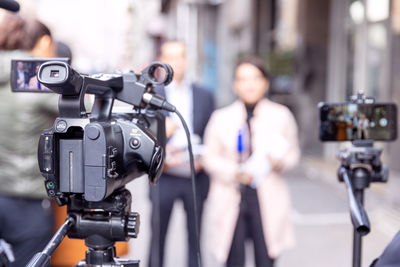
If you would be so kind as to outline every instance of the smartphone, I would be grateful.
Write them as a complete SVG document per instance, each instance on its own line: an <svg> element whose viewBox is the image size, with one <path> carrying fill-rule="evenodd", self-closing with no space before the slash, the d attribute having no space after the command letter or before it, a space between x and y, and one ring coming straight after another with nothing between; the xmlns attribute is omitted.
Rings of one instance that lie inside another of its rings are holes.
<svg viewBox="0 0 400 267"><path fill-rule="evenodd" d="M320 123L319 132L319 137L321 141L349 141L366 139L370 139L380 141L392 141L397 139L397 106L393 103L383 103L361 104L346 102L348 103L319 103L319 110Z"/></svg>
<svg viewBox="0 0 400 267"><path fill-rule="evenodd" d="M44 59L32 58L27 58L25 59L13 59L11 62L11 73L10 78L11 88L13 92L35 92L50 93L54 92L45 86L38 82L37 75L40 65L45 62L52 61L60 61L64 62L69 63L69 58L48 58Z"/></svg>

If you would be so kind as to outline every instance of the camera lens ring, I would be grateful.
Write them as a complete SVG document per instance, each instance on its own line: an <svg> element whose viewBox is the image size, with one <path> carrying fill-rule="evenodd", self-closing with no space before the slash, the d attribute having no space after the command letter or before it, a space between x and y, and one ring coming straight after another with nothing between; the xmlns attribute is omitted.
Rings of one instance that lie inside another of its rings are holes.
<svg viewBox="0 0 400 267"><path fill-rule="evenodd" d="M170 65L160 62L153 62L153 63L142 71L142 77L143 77L145 81L152 83L154 85L168 85L172 80L173 74L173 70L170 66ZM165 74L162 79L158 79L156 76L156 72L159 68L163 69L165 72Z"/></svg>

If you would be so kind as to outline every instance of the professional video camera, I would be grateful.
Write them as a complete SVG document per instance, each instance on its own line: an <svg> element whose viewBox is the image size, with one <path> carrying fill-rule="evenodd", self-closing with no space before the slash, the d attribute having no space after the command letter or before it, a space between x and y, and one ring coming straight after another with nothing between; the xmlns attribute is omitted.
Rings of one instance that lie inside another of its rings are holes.
<svg viewBox="0 0 400 267"><path fill-rule="evenodd" d="M364 196L364 189L369 187L370 183L375 182L387 182L388 178L388 168L381 163L380 156L383 150L373 147L373 140L386 141L394 141L397 137L397 106L393 103L375 103L374 99L366 97L361 91L356 96L352 96L350 102L340 103L319 103L320 122L319 135L321 141L352 141L353 147L342 150L337 154L341 164L338 168L338 178L340 182L344 182L346 186L349 198L351 218L354 229L353 242L353 267L357 267L361 266L361 237L370 232L370 226L367 214L363 208Z"/></svg>
<svg viewBox="0 0 400 267"><path fill-rule="evenodd" d="M13 91L52 91L60 94L59 103L59 116L55 121L52 128L43 131L39 141L38 154L39 168L45 178L45 185L48 195L56 200L59 205L67 205L67 220L42 252L35 255L28 266L49 266L51 255L65 236L83 239L89 248L86 254L86 260L79 263L78 266L139 266L139 261L122 260L115 257L114 242L125 241L130 237L136 237L139 230L139 214L131 212L131 193L123 187L131 180L147 174L150 182L154 184L158 181L163 165L165 139L165 118L160 109L178 113L175 108L159 96L154 94L154 86L159 85L167 85L172 80L173 72L169 65L156 62L144 69L139 75L132 72L123 74L104 74L88 76L79 74L64 61L26 60L13 60L12 65L13 69L11 77ZM35 69L32 65L40 65L36 76L41 87L32 89L22 85L18 86L15 78L16 68ZM133 106L131 112L111 113L115 98ZM95 95L94 104L90 113L85 110L84 98L87 93Z"/></svg>
<svg viewBox="0 0 400 267"><path fill-rule="evenodd" d="M154 64L142 72L142 76L138 77L131 73L122 75L103 75L88 77L81 76L65 63L60 62L56 63L51 62L42 64L38 74L39 82L61 95L59 103L60 117L56 119L53 128L44 131L40 138L38 151L39 167L46 180L46 188L49 196L53 197L61 204L67 203L68 196L72 194L82 194L86 201L102 201L117 189L133 179L147 173L151 183L155 183L161 174L163 159L163 149L160 143L165 145L165 130L162 119L162 115L146 110L143 114L139 109L144 107L143 95L157 82L153 75L156 67L164 67L168 70L168 65ZM133 105L139 110L130 117L125 114L111 116L111 111L114 99L118 99ZM90 116L85 113L82 96L86 93L91 93L96 95L95 103ZM151 121L155 122L156 133L150 131ZM168 84L172 75L168 75L162 83Z"/></svg>

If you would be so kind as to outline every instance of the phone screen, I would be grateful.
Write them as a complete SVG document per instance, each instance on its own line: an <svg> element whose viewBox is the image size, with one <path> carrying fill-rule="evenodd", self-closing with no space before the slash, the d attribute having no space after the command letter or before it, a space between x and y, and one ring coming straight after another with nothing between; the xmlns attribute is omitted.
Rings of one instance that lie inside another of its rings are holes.
<svg viewBox="0 0 400 267"><path fill-rule="evenodd" d="M319 106L320 121L319 136L321 141L349 141L366 139L370 139L380 141L394 141L397 137L397 106L393 103L379 103L367 104L345 103L320 103Z"/></svg>
<svg viewBox="0 0 400 267"><path fill-rule="evenodd" d="M42 63L55 60L64 62L68 63L69 59L67 58L52 58L42 59L33 58L29 59L16 59L12 60L11 65L11 75L10 80L11 84L11 88L13 92L38 92L51 93L54 92L45 86L38 82L37 75L39 68Z"/></svg>

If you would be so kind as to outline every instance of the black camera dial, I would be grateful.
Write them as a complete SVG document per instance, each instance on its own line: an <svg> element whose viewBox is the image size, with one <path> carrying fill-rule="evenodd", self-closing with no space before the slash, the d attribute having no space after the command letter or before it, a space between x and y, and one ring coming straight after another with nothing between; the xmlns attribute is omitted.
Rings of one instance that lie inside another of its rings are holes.
<svg viewBox="0 0 400 267"><path fill-rule="evenodd" d="M141 143L139 138L135 137L134 137L130 139L129 144L132 149L138 149L140 147Z"/></svg>

